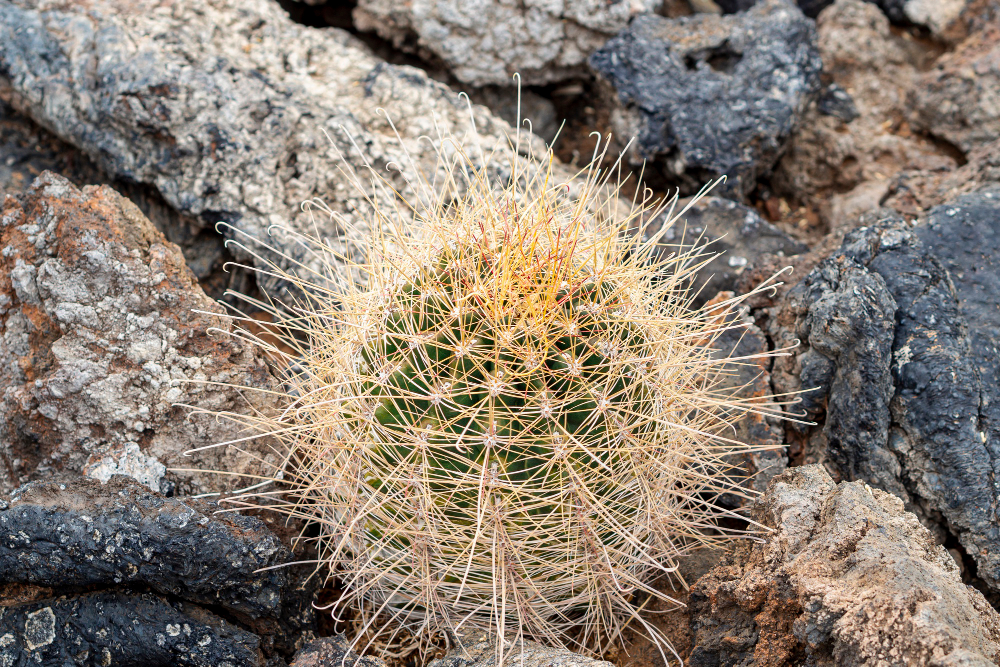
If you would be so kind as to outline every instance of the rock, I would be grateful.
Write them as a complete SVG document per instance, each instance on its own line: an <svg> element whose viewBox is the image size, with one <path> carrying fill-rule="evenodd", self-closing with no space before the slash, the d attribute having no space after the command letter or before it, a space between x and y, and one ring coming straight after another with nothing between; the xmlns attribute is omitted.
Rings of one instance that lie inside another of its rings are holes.
<svg viewBox="0 0 1000 667"><path fill-rule="evenodd" d="M701 292L694 303L700 306L720 292L733 289L739 276L747 265L765 255L787 257L806 252L808 247L767 222L753 208L719 197L703 197L687 210L682 221L668 228L662 236L663 255L676 251L676 244L690 245L703 240L712 242L705 244L705 253L719 255L698 272L693 286ZM650 225L649 234L655 234L660 228L655 221ZM687 205L688 200L680 200L677 206L677 212Z"/></svg>
<svg viewBox="0 0 1000 667"><path fill-rule="evenodd" d="M0 607L0 665L142 665L146 667L220 667L225 665L245 667L264 667L267 663L260 649L258 637L229 623L209 611L180 603L173 603L160 596L147 593L115 593L97 592L74 597L62 597L26 604Z"/></svg>
<svg viewBox="0 0 1000 667"><path fill-rule="evenodd" d="M281 610L283 591L289 583L286 569L257 570L280 565L288 559L288 551L260 520L232 513L214 514L219 506L203 501L165 498L128 477L116 475L107 484L84 478L65 484L32 482L16 490L0 512L0 580L49 587L106 587L142 584L156 592L203 605L224 608L227 612L253 620L277 617Z"/></svg>
<svg viewBox="0 0 1000 667"><path fill-rule="evenodd" d="M323 637L307 644L297 652L289 667L385 667L385 663L380 659L368 656L360 657L352 650L343 636Z"/></svg>
<svg viewBox="0 0 1000 667"><path fill-rule="evenodd" d="M201 493L234 487L240 480L204 472L211 469L252 474L261 465L253 458L271 456L265 442L244 443L242 450L222 447L184 457L184 451L243 437L242 427L228 420L190 414L191 409L244 413L252 409L269 410L270 400L252 389L271 389L275 383L250 346L224 334L230 325L216 314L221 309L204 295L178 248L165 240L131 202L106 186L77 189L63 178L46 172L20 197L7 196L0 214L0 369L0 491L8 491L31 479L73 478L81 472L103 480L117 473L130 475L155 490ZM166 472L166 467L199 470Z"/></svg>
<svg viewBox="0 0 1000 667"><path fill-rule="evenodd" d="M875 5L861 0L840 0L820 13L817 23L817 40L825 74L832 78L833 88L826 88L815 106L809 109L775 170L771 185L781 194L814 207L824 227L833 230L848 230L856 226L859 213L884 199L894 176L901 170L951 170L957 165L954 156L925 137L913 134L905 124L907 93L913 88L928 57L928 49L893 33L889 21Z"/></svg>
<svg viewBox="0 0 1000 667"><path fill-rule="evenodd" d="M1000 133L1000 106L997 92L1000 88L1000 16L991 23L974 33L953 51L942 56L931 70L922 75L910 95L910 105L916 128L951 143L964 152L969 152L980 146L995 141Z"/></svg>
<svg viewBox="0 0 1000 667"><path fill-rule="evenodd" d="M967 163L954 170L914 170L901 172L892 181L883 205L915 218L928 210L960 195L984 189L994 189L1000 186L1000 139L974 148L967 156Z"/></svg>
<svg viewBox="0 0 1000 667"><path fill-rule="evenodd" d="M44 171L53 171L65 176L75 183L86 183L91 184L101 182L101 172L91 160L77 150L60 141L11 108L8 104L0 101L0 202L6 193L15 194L22 192Z"/></svg>
<svg viewBox="0 0 1000 667"><path fill-rule="evenodd" d="M688 664L693 666L753 664L761 667L794 664L823 666L888 665L993 665L1000 656L1000 616L975 589L963 585L956 562L895 496L858 482L835 484L820 465L792 468L776 478L754 510L755 519L774 531L759 543L743 542L724 565L712 570L695 584L690 599L694 645Z"/></svg>
<svg viewBox="0 0 1000 667"><path fill-rule="evenodd" d="M786 307L770 315L770 334L778 347L798 337L810 344L791 359L776 360L773 375L776 393L818 385L819 391L804 396L806 410L821 416L824 400L830 402L823 428L813 436L812 451L831 450L831 463L844 478L860 479L895 494L943 539L953 534L976 565L976 576L987 586L1000 591L1000 491L993 482L1000 453L1000 368L997 358L1000 313L995 306L1000 286L1000 239L995 226L1000 214L1000 190L967 194L931 211L912 229L900 217L885 213L875 223L848 234L838 253L812 272L797 296L790 292Z"/></svg>
<svg viewBox="0 0 1000 667"><path fill-rule="evenodd" d="M590 658L562 648L551 648L531 641L515 642L507 640L505 644L506 655L512 658L511 663L523 667L610 667L611 663ZM428 667L496 667L496 644L494 638L477 633L461 639L461 644L451 650L444 656L429 663Z"/></svg>
<svg viewBox="0 0 1000 667"><path fill-rule="evenodd" d="M585 74L585 59L609 38L623 29L634 16L656 12L663 0L628 0L610 3L599 0L545 3L517 3L498 0L470 3L459 0L399 2L392 0L360 0L353 14L355 25L360 31L375 32L398 48L417 51L426 57L443 61L458 80L473 86L496 85L511 86L513 73L519 73L526 85L546 85Z"/></svg>
<svg viewBox="0 0 1000 667"><path fill-rule="evenodd" d="M272 244L291 258L280 261L291 268L296 260L321 271L323 260L285 234L267 235L270 224L286 223L293 228L337 240L344 232L333 219L301 210L301 202L317 197L362 224L367 208L366 195L356 190L350 171L358 171L366 183L368 162L407 197L419 196L396 168L411 174L418 167L432 179L438 158L433 142L420 140L420 136L469 135L466 151L475 158L488 152L512 130L481 107L472 107L418 69L390 65L377 58L358 40L340 29L313 29L293 23L277 3L268 0L180 1L165 5L156 0L95 0L86 4L16 0L0 6L0 96L69 143L84 149L111 175L154 186L171 207L209 227L222 220ZM261 278L272 293L281 286ZM470 115L475 119L478 135L471 133ZM495 166L498 174L505 168L501 159Z"/></svg>
<svg viewBox="0 0 1000 667"><path fill-rule="evenodd" d="M772 395L770 374L771 358L758 356L768 353L768 339L749 315L749 308L745 308L738 315L744 327L727 330L716 338L713 345L719 357L742 359L756 357L751 362L736 362L726 365L724 377L720 378L719 389L723 391L735 391L735 397L753 404L755 408L769 411L774 415L781 412ZM788 457L784 447L784 436L780 421L776 416L753 413L746 413L735 422L732 437L742 443L765 449L731 456L729 460L743 478L741 485L748 495L725 494L721 500L721 504L732 507L744 506L755 494L764 492L769 481L788 466ZM720 292L708 305L734 297L734 292Z"/></svg>
<svg viewBox="0 0 1000 667"><path fill-rule="evenodd" d="M609 89L605 93L615 134L621 138L638 137L628 154L634 165L650 159L665 178L696 190L710 179L725 175L729 179L720 193L736 198L749 194L759 176L768 172L781 154L802 113L818 93L821 62L816 46L814 25L788 0L763 0L744 13L723 16L703 14L675 19L653 16L638 16L628 27L591 56L590 64Z"/></svg>
<svg viewBox="0 0 1000 667"><path fill-rule="evenodd" d="M310 638L314 619L312 589L298 581L303 573L286 565L290 553L260 519L229 512L219 514L219 506L206 500L165 498L125 476L116 476L106 483L83 478L65 484L31 482L0 502L0 579L6 586L25 585L37 591L31 596L4 595L4 603L30 603L40 609L57 597L66 613L109 614L109 623L117 623L119 614L133 624L148 625L143 606L165 607L199 620L221 614L237 627L236 636L250 635L253 650L262 649L265 655L290 654L301 640ZM113 601L117 612L100 611ZM88 642L111 639L91 634ZM100 592L99 597L89 598L90 592ZM151 596L134 596L145 591Z"/></svg>

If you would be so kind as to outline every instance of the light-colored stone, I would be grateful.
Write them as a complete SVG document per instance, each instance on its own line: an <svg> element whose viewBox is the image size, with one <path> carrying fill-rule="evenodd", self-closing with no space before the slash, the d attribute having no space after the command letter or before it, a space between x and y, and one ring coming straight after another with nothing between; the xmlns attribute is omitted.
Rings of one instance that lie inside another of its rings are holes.
<svg viewBox="0 0 1000 667"><path fill-rule="evenodd" d="M204 295L178 247L166 241L133 204L106 186L77 189L62 177L46 172L21 197L7 196L0 214L0 423L0 491L8 491L29 480L84 473L105 481L114 473L126 474L155 490L168 490L174 483L182 493L203 493L240 484L236 479L200 472L168 472L167 468L196 468L251 473L258 471L252 457L223 447L187 457L184 451L240 438L244 433L238 424L204 415L190 415L190 410L243 412L269 409L270 401L253 389L273 389L274 383L263 362L248 345L226 335L230 324L218 316L221 308ZM249 443L244 447L258 456L267 456L264 443Z"/></svg>
<svg viewBox="0 0 1000 667"><path fill-rule="evenodd" d="M513 73L519 73L526 84L546 84L584 74L585 59L609 38L625 27L634 15L656 12L663 0L625 0L614 2L602 0L531 0L524 2L509 0L415 0L406 3L394 0L360 0L354 12L355 25L362 31L371 31L403 48L415 41L417 50L446 64L459 80L475 86L492 84L511 85Z"/></svg>

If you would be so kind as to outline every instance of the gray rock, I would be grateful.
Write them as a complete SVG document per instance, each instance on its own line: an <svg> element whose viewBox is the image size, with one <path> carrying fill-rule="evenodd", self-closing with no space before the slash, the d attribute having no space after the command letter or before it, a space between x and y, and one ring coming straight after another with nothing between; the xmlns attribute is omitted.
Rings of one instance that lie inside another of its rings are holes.
<svg viewBox="0 0 1000 667"><path fill-rule="evenodd" d="M353 14L357 29L376 33L399 48L413 50L443 62L460 81L475 86L495 84L511 86L513 73L519 73L526 84L544 85L584 74L586 58L609 38L624 28L633 16L655 12L663 0L628 0L610 3L603 0L580 0L539 3L516 3L499 0L471 3L460 0L419 0L403 3L392 0L360 0Z"/></svg>
<svg viewBox="0 0 1000 667"><path fill-rule="evenodd" d="M744 542L730 556L727 563L711 571L694 585L690 599L694 640L689 663L692 667L752 664L761 667L804 663L819 667L875 665L994 665L1000 650L1000 616L976 590L963 584L955 561L895 496L858 482L835 484L821 466L804 466L788 470L774 480L753 511L755 519L774 531L759 543Z"/></svg>
<svg viewBox="0 0 1000 667"><path fill-rule="evenodd" d="M618 138L638 137L628 155L635 165L649 158L666 179L697 190L708 179L726 175L728 180L722 193L738 199L753 190L757 178L774 166L801 115L819 92L821 63L813 24L788 0L765 0L744 13L720 16L704 14L675 19L640 15L623 31L590 57L591 66L611 88L607 93L613 127Z"/></svg>
<svg viewBox="0 0 1000 667"><path fill-rule="evenodd" d="M449 89L415 68L391 66L377 58L357 39L338 29L313 29L293 23L277 3L266 0L229 0L211 3L183 0L166 7L155 0L105 0L57 5L31 0L0 3L0 96L63 139L87 151L110 175L152 185L174 209L209 226L225 220L256 238L264 238L295 259L319 269L323 261L284 234L266 235L270 224L286 223L293 228L337 240L343 230L332 220L300 210L302 201L321 196L336 210L363 224L368 204L347 173L353 168L365 175L365 159L406 196L417 196L396 167L411 175L418 166L431 179L437 170L435 143L419 139L447 133L460 137L471 133L470 109ZM478 160L511 130L481 107L472 107L479 134L469 136L467 151Z"/></svg>
<svg viewBox="0 0 1000 667"><path fill-rule="evenodd" d="M142 665L146 667L264 667L267 663L259 646L259 638L205 610L174 602L150 593L119 593L97 592L74 597L62 597L24 604L0 607L0 664L14 666L39 665L55 667L66 665Z"/></svg>
<svg viewBox="0 0 1000 667"><path fill-rule="evenodd" d="M996 307L1000 283L1000 239L995 226L1000 214L1000 190L967 194L933 210L913 229L893 215L849 234L837 255L811 273L803 288L773 320L772 335L779 346L799 337L811 344L793 359L775 362L776 392L818 385L822 390L806 396L806 408L818 415L827 396L830 407L816 449L830 448L831 462L844 477L861 479L897 495L943 538L953 533L976 564L976 575L989 587L1000 591L1000 490L994 482L1000 453L1000 364L997 359L1000 312ZM891 357L887 344L891 331Z"/></svg>
<svg viewBox="0 0 1000 667"><path fill-rule="evenodd" d="M664 254L675 252L678 245L691 245L702 240L711 242L705 245L704 252L708 255L719 254L698 272L692 286L700 292L694 303L700 305L715 297L718 292L733 290L740 275L747 266L765 256L787 257L806 252L809 248L766 221L753 208L719 197L702 197L685 214L682 220L664 231L661 244ZM660 228L655 221L650 225L649 234L655 234ZM687 199L678 202L678 210L687 204Z"/></svg>
<svg viewBox="0 0 1000 667"><path fill-rule="evenodd" d="M504 649L506 653L504 664L522 667L610 667L611 663L590 658L562 648L551 648L531 641L515 642L505 640ZM479 634L471 634L462 638L459 645L448 652L445 656L430 663L427 667L497 667L495 638Z"/></svg>
<svg viewBox="0 0 1000 667"><path fill-rule="evenodd" d="M344 637L339 635L334 637L324 637L308 643L297 652L289 667L385 667L385 663L381 660L372 656L359 657L351 648Z"/></svg>
<svg viewBox="0 0 1000 667"><path fill-rule="evenodd" d="M127 474L156 490L202 493L239 486L240 480L204 472L212 469L253 474L261 470L257 458L273 456L264 442L246 444L242 449L220 447L186 457L186 450L243 437L242 425L191 413L179 403L198 409L242 414L251 409L269 410L273 400L247 388L268 389L276 386L265 365L250 346L226 335L230 324L218 316L219 306L205 296L176 245L168 243L136 207L107 186L76 189L66 179L46 172L20 197L6 197L0 216L0 416L0 491L8 491L31 479L74 478L81 473L105 480L114 474ZM201 470L167 473L166 467Z"/></svg>

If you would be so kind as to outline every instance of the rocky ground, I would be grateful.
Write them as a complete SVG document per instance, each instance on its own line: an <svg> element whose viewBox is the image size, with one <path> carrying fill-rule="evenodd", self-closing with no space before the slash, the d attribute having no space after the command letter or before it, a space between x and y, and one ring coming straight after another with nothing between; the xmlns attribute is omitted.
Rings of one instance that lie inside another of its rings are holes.
<svg viewBox="0 0 1000 667"><path fill-rule="evenodd" d="M300 559L290 540L298 531L266 513L217 514L212 499L236 486L206 469L252 473L273 453L266 442L185 454L186 450L241 437L240 423L198 416L198 410L248 415L271 407L260 392L276 382L254 349L224 334L226 290L274 289L225 263L260 261L235 241L240 230L259 237L275 222L337 238L341 231L328 219L311 220L298 204L317 196L347 215L364 203L337 162L355 168L407 161L433 172L436 126L488 149L517 119L512 73L521 73L523 114L531 118L536 147L561 131L555 152L570 167L590 157L594 130L612 132L654 189L689 196L714 177L728 180L690 212L687 231L713 238L724 254L705 269L701 302L749 289L784 266L795 267L783 288L754 297L745 313L749 334L720 342L720 353L752 353L796 344L793 354L734 379L756 398L800 391L807 423L747 420L739 437L777 448L743 461L761 498L746 510L772 532L723 554L702 554L687 563L686 609L658 615L656 622L691 665L1000 665L1000 229L1000 3L996 0L557 0L553 2L329 0L89 0L0 0L0 372L0 665L339 665L352 656L334 624L311 606L326 590L305 568L267 568ZM650 644L636 636L625 650L603 656L620 667L664 664ZM465 650L438 655L434 667L486 667L492 655L471 637ZM589 658L535 646L524 657L536 665L589 665ZM278 234L270 240L287 263L314 261L292 238ZM460 91L469 92L478 139Z"/></svg>

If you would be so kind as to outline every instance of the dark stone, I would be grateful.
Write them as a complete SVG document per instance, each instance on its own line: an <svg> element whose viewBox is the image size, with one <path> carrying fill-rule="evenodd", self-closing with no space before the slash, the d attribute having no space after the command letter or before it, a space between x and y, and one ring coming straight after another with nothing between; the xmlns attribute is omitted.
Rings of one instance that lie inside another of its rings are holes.
<svg viewBox="0 0 1000 667"><path fill-rule="evenodd" d="M852 97L843 88L836 84L830 84L824 88L817 102L817 110L824 115L836 117L846 123L850 123L860 115Z"/></svg>
<svg viewBox="0 0 1000 667"><path fill-rule="evenodd" d="M11 667L34 665L57 667L72 665L121 665L149 667L262 667L266 664L258 637L200 608L168 600L155 594L124 592L97 592L69 598L63 597L7 607L0 606L0 664Z"/></svg>
<svg viewBox="0 0 1000 667"><path fill-rule="evenodd" d="M751 8L756 4L758 0L716 0L716 3L723 13L729 14L747 10ZM834 0L797 0L796 4L805 15L811 18L816 18L822 9L832 4Z"/></svg>
<svg viewBox="0 0 1000 667"><path fill-rule="evenodd" d="M893 23L902 24L909 24L910 22L905 12L905 6L909 0L867 0L876 4Z"/></svg>
<svg viewBox="0 0 1000 667"><path fill-rule="evenodd" d="M764 0L745 12L723 16L703 14L673 19L652 15L636 17L628 27L591 56L590 65L614 90L607 93L616 136L637 137L628 157L635 164L651 159L665 178L690 190L699 189L708 179L727 176L721 193L737 199L753 190L757 177L767 172L778 159L799 118L819 92L822 63L815 42L815 24L787 0Z"/></svg>
<svg viewBox="0 0 1000 667"><path fill-rule="evenodd" d="M963 195L933 210L913 228L893 215L848 234L838 254L815 269L801 288L792 291L783 317L795 319L785 336L800 336L808 344L798 357L802 388L807 386L806 369L811 368L830 404L822 431L832 460L846 479L862 479L899 497L928 524L955 536L976 564L976 576L994 590L1000 590L1000 488L996 481L1000 475L1000 357L997 332L1000 328L1000 193L987 191ZM811 396L805 406L816 414L821 413L823 396ZM856 274L854 280L844 280L845 273ZM886 346L891 331L891 358ZM807 355L817 362L807 366ZM894 319L889 304L896 306Z"/></svg>
<svg viewBox="0 0 1000 667"><path fill-rule="evenodd" d="M693 285L699 292L694 304L700 306L720 292L734 289L737 279L746 266L763 256L792 256L808 251L808 246L794 239L762 218L753 208L718 197L704 197L689 209L680 220L664 231L661 243L664 254L675 252L677 244L688 245L704 240L710 240L703 249L706 254L719 254L698 273ZM649 228L649 233L655 234L659 228L654 221ZM678 211L685 204L680 201Z"/></svg>
<svg viewBox="0 0 1000 667"><path fill-rule="evenodd" d="M185 602L185 613L194 614L197 606L211 608L258 635L256 643L268 656L292 653L301 635L308 637L315 619L311 589L299 584L285 563L290 553L258 518L220 512L217 504L202 500L166 498L130 478L116 474L106 485L86 477L64 484L32 482L18 489L0 507L0 582L48 587L68 597L99 589L111 596L147 589L175 603Z"/></svg>
<svg viewBox="0 0 1000 667"><path fill-rule="evenodd" d="M256 570L284 563L289 552L259 519L232 513L212 514L218 508L211 503L162 497L129 477L115 476L106 484L86 478L67 484L31 482L12 494L9 506L0 513L0 580L44 586L106 586L141 583L160 593L174 595L193 602L218 606L253 619L276 615L281 607L283 588L289 583L286 569Z"/></svg>

